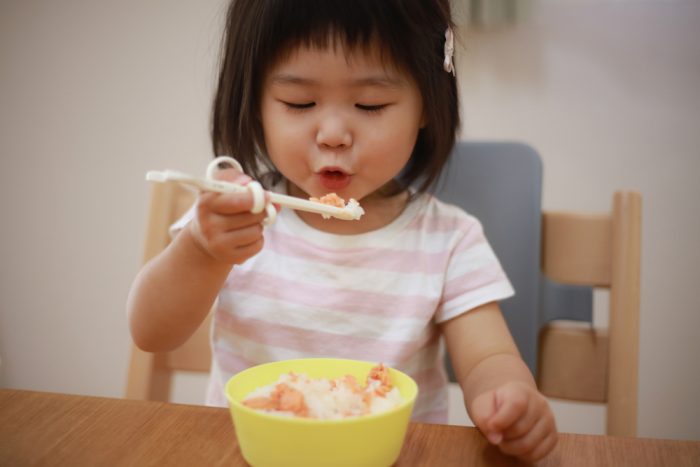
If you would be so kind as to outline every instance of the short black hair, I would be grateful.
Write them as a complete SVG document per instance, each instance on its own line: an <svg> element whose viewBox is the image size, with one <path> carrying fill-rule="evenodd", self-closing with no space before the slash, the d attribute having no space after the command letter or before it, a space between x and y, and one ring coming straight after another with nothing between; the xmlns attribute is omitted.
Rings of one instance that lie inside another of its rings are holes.
<svg viewBox="0 0 700 467"><path fill-rule="evenodd" d="M419 132L415 146L407 165L396 178L400 190L412 185L420 192L426 191L438 178L453 148L459 123L459 103L455 76L443 69L445 34L448 27L453 27L448 0L233 0L229 6L221 51L219 76L212 112L212 144L215 155L231 155L240 162L245 172L259 180L267 173L277 173L266 151L260 113L262 87L266 73L281 58L299 45L327 47L331 38L340 39L347 48L368 47L375 41L391 63L412 76L421 93L426 124Z"/></svg>

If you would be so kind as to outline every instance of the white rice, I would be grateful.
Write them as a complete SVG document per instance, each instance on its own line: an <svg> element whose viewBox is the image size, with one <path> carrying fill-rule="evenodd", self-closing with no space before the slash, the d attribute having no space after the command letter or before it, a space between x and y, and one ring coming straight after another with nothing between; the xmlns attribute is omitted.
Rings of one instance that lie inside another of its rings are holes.
<svg viewBox="0 0 700 467"><path fill-rule="evenodd" d="M351 386L343 377L333 380L322 378L315 379L309 378L304 374L292 374L286 373L281 375L275 383L255 389L243 401L259 397L269 398L277 385L283 383L299 391L303 394L308 410L308 417L325 420L340 419L384 412L401 404L402 398L397 388L394 387L384 395L380 395L374 391L381 386L381 382L376 380L370 380L368 386L362 388L363 392L357 393L357 386ZM266 412L284 416L295 416L293 412L274 410L263 410ZM365 401L365 397L369 397L369 406Z"/></svg>

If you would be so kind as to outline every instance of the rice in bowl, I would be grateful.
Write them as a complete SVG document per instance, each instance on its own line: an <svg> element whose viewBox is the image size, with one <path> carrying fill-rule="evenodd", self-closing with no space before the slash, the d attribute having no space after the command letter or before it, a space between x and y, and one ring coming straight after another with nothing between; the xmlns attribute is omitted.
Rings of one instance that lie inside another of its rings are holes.
<svg viewBox="0 0 700 467"><path fill-rule="evenodd" d="M388 369L381 363L370 369L364 385L359 384L356 378L349 374L335 378L311 378L305 374L290 372L282 374L276 382L256 389L242 400L244 406L278 415L326 420L333 420L380 413L399 406L403 400L397 388L393 385Z"/></svg>

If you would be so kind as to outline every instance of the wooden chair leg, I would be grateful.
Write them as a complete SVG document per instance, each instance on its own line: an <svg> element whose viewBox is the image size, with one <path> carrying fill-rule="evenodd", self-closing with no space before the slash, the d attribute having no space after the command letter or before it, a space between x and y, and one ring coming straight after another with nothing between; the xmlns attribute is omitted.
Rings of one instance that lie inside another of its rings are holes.
<svg viewBox="0 0 700 467"><path fill-rule="evenodd" d="M134 345L132 345L130 362L125 397L129 399L146 400L154 400L169 401L172 374L165 369L165 356L161 354L155 354L142 351Z"/></svg>

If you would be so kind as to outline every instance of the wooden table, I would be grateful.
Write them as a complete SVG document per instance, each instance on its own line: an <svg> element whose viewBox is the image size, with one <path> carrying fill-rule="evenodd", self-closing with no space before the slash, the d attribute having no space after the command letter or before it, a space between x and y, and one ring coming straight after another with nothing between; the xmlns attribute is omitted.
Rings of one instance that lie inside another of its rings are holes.
<svg viewBox="0 0 700 467"><path fill-rule="evenodd" d="M0 466L50 465L55 466L117 466L121 465L246 466L238 446L228 410L219 408L15 390L0 389ZM561 434L556 450L537 465L548 466L700 466L700 442L565 434ZM514 459L503 455L487 443L475 428L467 427L411 423L397 466L501 466L524 465Z"/></svg>

